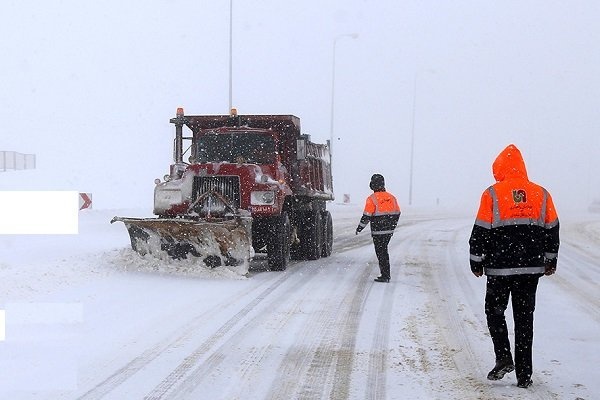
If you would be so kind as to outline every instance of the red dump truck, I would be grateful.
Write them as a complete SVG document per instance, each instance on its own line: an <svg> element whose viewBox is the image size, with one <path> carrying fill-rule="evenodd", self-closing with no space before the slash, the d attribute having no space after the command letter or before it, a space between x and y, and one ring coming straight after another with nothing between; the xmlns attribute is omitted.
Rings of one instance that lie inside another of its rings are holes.
<svg viewBox="0 0 600 400"><path fill-rule="evenodd" d="M134 218L116 217L110 222L123 221L129 232L132 248L141 254L163 252L174 258L200 257L208 266L235 265L247 262L257 253L266 253L270 270L285 270L290 259L316 259L331 255L333 240L332 216L326 208L326 202L334 200L329 145L312 143L310 136L302 133L299 118L292 115L238 115L233 109L230 115L185 115L181 107L170 121L175 126L174 161L163 181L157 179L154 194L154 218Z"/></svg>

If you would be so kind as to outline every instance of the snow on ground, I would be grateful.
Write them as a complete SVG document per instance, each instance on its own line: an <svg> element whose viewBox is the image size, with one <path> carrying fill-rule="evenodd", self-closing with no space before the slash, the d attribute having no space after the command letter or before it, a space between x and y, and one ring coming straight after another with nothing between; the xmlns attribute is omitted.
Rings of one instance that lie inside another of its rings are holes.
<svg viewBox="0 0 600 400"><path fill-rule="evenodd" d="M378 273L369 232L353 235L362 206L332 204L335 240L333 256L317 261L293 262L285 272L269 272L259 254L252 262L249 274L239 275L226 268L197 268L192 262L159 262L138 256L129 249L129 240L124 225L108 223L113 216L149 216L145 210L82 210L79 235L0 235L0 308L6 311L5 341L0 342L0 399L245 399L320 398L345 399L379 398L400 399L595 399L600 392L596 369L600 359L600 295L598 289L600 245L600 214L561 215L562 244L557 275L540 280L534 348L534 387L526 390L517 388L514 373L495 383L484 379L493 362L493 354L483 312L484 279L472 277L468 264L468 238L474 217L468 213L445 210L405 209L391 245L392 281L385 285L372 282Z"/></svg>

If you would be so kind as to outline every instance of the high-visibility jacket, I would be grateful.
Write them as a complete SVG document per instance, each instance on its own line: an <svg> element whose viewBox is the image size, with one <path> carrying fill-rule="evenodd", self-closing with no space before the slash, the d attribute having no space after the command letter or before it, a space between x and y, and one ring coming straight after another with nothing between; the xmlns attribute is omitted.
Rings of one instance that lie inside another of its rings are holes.
<svg viewBox="0 0 600 400"><path fill-rule="evenodd" d="M401 211L396 198L391 193L384 191L376 191L366 199L364 210L361 219L357 228L358 233L361 231L371 222L371 235L393 234L397 224Z"/></svg>
<svg viewBox="0 0 600 400"><path fill-rule="evenodd" d="M544 274L545 263L552 263L555 267L559 248L559 220L550 194L545 188L528 180L525 164L519 150L513 145L508 145L498 156L494 162L492 168L496 183L485 190L482 195L479 208L470 239L470 263L473 270L483 271L487 275Z"/></svg>

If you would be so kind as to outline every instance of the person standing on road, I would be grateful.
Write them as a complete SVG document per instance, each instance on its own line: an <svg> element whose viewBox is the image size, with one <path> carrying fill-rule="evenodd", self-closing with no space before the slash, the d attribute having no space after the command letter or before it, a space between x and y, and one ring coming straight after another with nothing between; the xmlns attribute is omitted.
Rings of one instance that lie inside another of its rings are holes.
<svg viewBox="0 0 600 400"><path fill-rule="evenodd" d="M388 249L388 245L392 237L401 213L398 203L394 195L386 191L384 177L380 174L375 174L371 176L370 187L374 193L367 198L362 216L356 230L356 235L360 232L371 222L371 233L380 270L380 276L374 279L377 282L389 282L391 278L390 273L390 265Z"/></svg>
<svg viewBox="0 0 600 400"><path fill-rule="evenodd" d="M551 275L556 271L559 246L559 220L550 194L545 188L529 181L524 161L518 148L511 143L498 155L493 164L492 169L496 183L486 189L482 194L479 208L469 241L471 271L477 277L487 275L485 306L488 328L493 342L496 364L486 377L490 380L498 380L516 368L517 386L523 388L531 387L532 362L533 322L538 281L542 275ZM512 300L515 337L514 358L513 362L505 317L509 296Z"/></svg>

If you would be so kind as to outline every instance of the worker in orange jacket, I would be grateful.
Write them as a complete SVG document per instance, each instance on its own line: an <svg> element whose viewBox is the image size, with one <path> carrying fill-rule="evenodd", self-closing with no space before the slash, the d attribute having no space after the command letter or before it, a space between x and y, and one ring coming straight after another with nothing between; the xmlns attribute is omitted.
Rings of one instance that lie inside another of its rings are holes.
<svg viewBox="0 0 600 400"><path fill-rule="evenodd" d="M371 233L381 273L379 277L375 278L375 282L389 282L391 277L390 274L390 265L388 249L388 245L392 237L401 213L400 208L396 199L393 195L385 190L385 178L380 174L375 174L371 176L370 187L374 193L367 198L362 216L356 229L356 234L360 233L370 222L371 226Z"/></svg>
<svg viewBox="0 0 600 400"><path fill-rule="evenodd" d="M531 384L532 364L533 319L538 281L541 276L553 274L556 270L559 245L559 220L550 194L545 188L529 181L524 161L518 148L511 143L498 155L492 166L493 174L497 182L483 191L479 208L470 238L470 268L475 277L487 276L485 307L487 322L494 348L496 363L486 378L499 381L506 374L516 369L517 387L528 388ZM504 315L511 295L515 335L514 364Z"/></svg>

